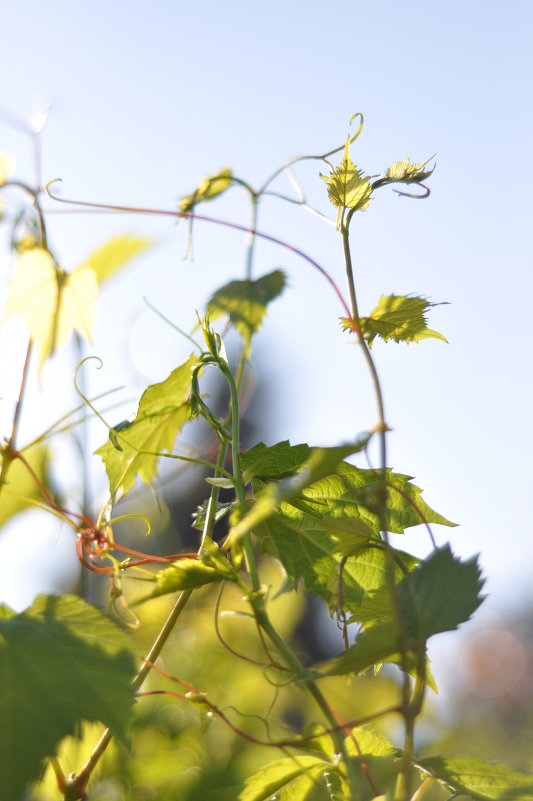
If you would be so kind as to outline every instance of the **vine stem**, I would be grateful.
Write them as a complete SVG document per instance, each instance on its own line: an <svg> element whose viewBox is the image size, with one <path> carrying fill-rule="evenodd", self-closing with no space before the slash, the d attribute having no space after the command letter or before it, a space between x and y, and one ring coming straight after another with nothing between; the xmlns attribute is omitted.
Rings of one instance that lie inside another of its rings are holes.
<svg viewBox="0 0 533 801"><path fill-rule="evenodd" d="M243 548L245 564L250 577L253 591L249 596L249 601L258 624L268 637L288 665L304 682L307 689L321 710L333 730L332 737L336 753L341 755L347 771L349 783L354 789L357 781L354 766L348 755L342 734L335 730L337 721L328 703L316 683L310 676L293 651L271 623L266 608L260 579L249 532L243 539ZM226 362L220 362L220 366L229 384L231 396L233 475L237 499L241 513L245 514L246 509L245 490L240 462L239 399L237 386Z"/></svg>
<svg viewBox="0 0 533 801"><path fill-rule="evenodd" d="M352 315L361 348L372 379L378 412L378 424L376 428L379 434L380 448L379 516L381 530L385 545L385 564L391 599L398 649L401 655L401 665L403 673L402 692L402 714L405 725L405 734L403 756L396 786L394 801L409 801L412 772L412 759L414 752L414 723L419 710L411 703L410 680L407 670L407 651L405 627L396 584L394 561L388 535L387 506L387 443L386 436L389 428L386 422L382 388L374 361L367 343L362 336L349 239L349 223L353 214L352 209L341 229L348 286L352 310ZM417 682L422 678L417 669Z"/></svg>
<svg viewBox="0 0 533 801"><path fill-rule="evenodd" d="M62 198L52 194L49 188L53 181L47 185L46 190L49 197L57 202L101 210L132 214L140 214L172 217L211 223L246 233L277 245L299 256L313 266L329 283L342 305L347 317L351 319L350 309L332 276L316 261L310 256L299 248L274 236L237 223L191 212L184 212L173 210L144 207L135 207L113 204L106 204Z"/></svg>

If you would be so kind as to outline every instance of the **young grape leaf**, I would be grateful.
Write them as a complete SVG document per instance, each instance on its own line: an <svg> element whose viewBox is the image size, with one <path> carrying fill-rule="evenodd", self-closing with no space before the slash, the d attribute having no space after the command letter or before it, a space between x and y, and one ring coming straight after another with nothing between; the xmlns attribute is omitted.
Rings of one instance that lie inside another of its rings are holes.
<svg viewBox="0 0 533 801"><path fill-rule="evenodd" d="M337 226L340 230L342 216L345 209L365 210L372 199L372 190L369 177L363 177L362 173L353 163L350 156L350 138L348 135L344 151L343 159L339 165L329 176L321 175L320 177L326 182L330 201L338 210Z"/></svg>
<svg viewBox="0 0 533 801"><path fill-rule="evenodd" d="M15 169L15 159L7 154L0 153L0 185L4 184Z"/></svg>
<svg viewBox="0 0 533 801"><path fill-rule="evenodd" d="M0 779L2 797L8 801L18 801L26 785L40 775L42 759L54 754L59 743L66 735L74 733L76 725L82 720L101 721L122 739L126 739L134 701L134 693L130 683L135 671L135 660L129 641L123 631L99 610L74 596L39 596L30 608L19 614L12 613L0 617Z"/></svg>
<svg viewBox="0 0 533 801"><path fill-rule="evenodd" d="M456 629L460 624L467 621L483 600L480 591L483 585L477 560L461 561L451 553L449 546L445 546L437 550L405 576L397 585L397 598L401 608L407 649L413 650L425 645L426 640L435 634ZM400 662L392 604L385 601L388 588L384 585L375 592L363 600L360 609L362 621L367 626L358 636L353 646L332 661L325 669L326 673L335 675L364 670L371 665L381 661ZM377 595L381 602L374 604Z"/></svg>
<svg viewBox="0 0 533 801"><path fill-rule="evenodd" d="M252 336L259 330L266 312L267 305L282 293L286 284L285 274L280 270L276 270L255 280L236 280L230 282L216 291L210 299L207 305L207 313L211 319L215 319L225 314L229 316L231 322L243 337L246 357L249 359Z"/></svg>
<svg viewBox="0 0 533 801"><path fill-rule="evenodd" d="M274 797L279 801L305 801L319 782L324 782L323 775L336 771L331 763L318 756L312 755L299 755L277 760L267 765L251 776L246 781L246 786L239 796L239 801L269 801Z"/></svg>
<svg viewBox="0 0 533 801"><path fill-rule="evenodd" d="M56 268L50 255L45 249L35 248L23 253L17 260L8 286L5 310L5 318L16 316L22 317L29 329L37 350L40 368L56 350L64 345L74 329L86 338L90 339L96 315L96 305L98 293L98 285L96 275L92 269L82 266L69 273Z"/></svg>
<svg viewBox="0 0 533 801"><path fill-rule="evenodd" d="M43 500L42 495L36 482L26 466L20 459L15 459L10 465L6 483L2 488L2 498L0 506L0 526L4 525L11 517L30 506L32 500ZM26 460L40 482L45 485L47 484L46 472L50 459L49 449L42 445L34 447L24 455Z"/></svg>
<svg viewBox="0 0 533 801"><path fill-rule="evenodd" d="M157 572L155 579L156 586L153 591L148 597L154 597L189 589L194 589L216 581L229 580L235 580L235 572L234 568L215 543L210 544L206 541L203 552L197 558L187 557L175 561L169 567Z"/></svg>
<svg viewBox="0 0 533 801"><path fill-rule="evenodd" d="M428 328L425 314L432 307L439 304L432 303L421 297L388 295L381 297L377 305L368 317L361 317L361 333L371 348L376 335L385 341L391 339L396 342L417 342L427 338L435 338L447 342L443 335ZM351 330L351 323L343 321L343 328Z"/></svg>
<svg viewBox="0 0 533 801"><path fill-rule="evenodd" d="M402 161L395 162L386 170L385 177L392 182L395 181L406 183L410 183L423 181L432 174L435 168L427 171L423 169L433 157L422 163L411 163L410 158L407 158Z"/></svg>
<svg viewBox="0 0 533 801"><path fill-rule="evenodd" d="M178 367L162 382L149 386L141 397L135 419L126 427L121 430L111 429L112 438L94 452L103 459L109 481L110 491L113 495L121 488L125 495L134 485L137 474L149 486L157 473L157 462L163 450L172 451L178 432L191 417L189 399L191 387L192 372L200 363L198 358L192 355L187 361Z"/></svg>
<svg viewBox="0 0 533 801"><path fill-rule="evenodd" d="M124 234L113 237L91 255L80 267L93 269L99 283L109 279L130 261L152 246L155 242L148 238Z"/></svg>
<svg viewBox="0 0 533 801"><path fill-rule="evenodd" d="M533 801L533 774L518 771L505 764L489 762L479 758L462 758L434 756L417 761L418 766L422 768L424 772L437 777L442 782L453 789L458 794L464 794L483 801Z"/></svg>
<svg viewBox="0 0 533 801"><path fill-rule="evenodd" d="M355 755L362 754L366 756L373 756L377 757L393 755L398 755L398 749L381 733L375 731L366 725L353 727L352 732L357 742L357 749L356 747L353 738L349 736L345 738L345 746L349 755Z"/></svg>
<svg viewBox="0 0 533 801"><path fill-rule="evenodd" d="M223 168L218 172L202 180L197 189L189 195L182 198L179 204L180 211L186 213L194 211L195 206L199 203L213 199L221 194L232 185L232 179L231 170L228 168Z"/></svg>

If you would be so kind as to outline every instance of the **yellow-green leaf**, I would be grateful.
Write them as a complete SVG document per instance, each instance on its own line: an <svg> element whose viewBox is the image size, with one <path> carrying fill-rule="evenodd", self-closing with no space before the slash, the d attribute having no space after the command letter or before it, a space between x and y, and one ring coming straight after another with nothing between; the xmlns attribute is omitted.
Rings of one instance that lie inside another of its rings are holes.
<svg viewBox="0 0 533 801"><path fill-rule="evenodd" d="M367 208L371 200L372 190L369 177L364 177L362 173L351 160L349 149L350 143L350 136L346 142L343 159L339 166L328 176L321 175L322 179L327 183L329 200L339 209L337 224L339 228L343 210L348 209L363 210Z"/></svg>
<svg viewBox="0 0 533 801"><path fill-rule="evenodd" d="M87 267L93 270L100 284L111 277L130 261L154 245L154 241L148 238L135 236L127 234L123 234L113 237L91 255L80 267Z"/></svg>
<svg viewBox="0 0 533 801"><path fill-rule="evenodd" d="M429 163L430 159L422 163L411 163L409 157L402 161L394 162L387 170L385 176L388 180L408 183L419 182L430 176L435 168L424 172L424 167Z"/></svg>
<svg viewBox="0 0 533 801"><path fill-rule="evenodd" d="M7 154L0 153L0 185L6 182L9 176L11 175L15 168L15 159Z"/></svg>
<svg viewBox="0 0 533 801"><path fill-rule="evenodd" d="M35 248L22 254L17 261L8 287L5 311L5 318L19 316L25 321L37 349L40 368L54 352L65 344L74 330L89 339L95 322L98 285L95 271L82 265L69 274L56 267L49 253L42 248Z"/></svg>
<svg viewBox="0 0 533 801"><path fill-rule="evenodd" d="M361 333L371 347L376 335L385 341L391 339L396 342L418 342L426 338L436 338L446 342L445 336L427 327L426 314L429 309L438 304L432 303L423 297L390 295L381 297L377 305L371 312L369 317L361 317ZM345 330L353 328L349 320L343 320L342 325Z"/></svg>
<svg viewBox="0 0 533 801"><path fill-rule="evenodd" d="M180 211L187 213L193 211L196 205L201 202L213 199L221 194L232 185L232 177L230 168L223 168L218 172L202 180L196 190L189 195L183 197L180 201L179 205Z"/></svg>
<svg viewBox="0 0 533 801"><path fill-rule="evenodd" d="M0 518L0 526L4 525L11 517L27 508L33 500L42 500L42 495L34 478L26 466L20 459L15 459L10 466L5 485L1 489ZM28 453L24 455L35 475L41 483L46 484L45 476L49 458L48 449L44 446L40 445L31 449Z"/></svg>

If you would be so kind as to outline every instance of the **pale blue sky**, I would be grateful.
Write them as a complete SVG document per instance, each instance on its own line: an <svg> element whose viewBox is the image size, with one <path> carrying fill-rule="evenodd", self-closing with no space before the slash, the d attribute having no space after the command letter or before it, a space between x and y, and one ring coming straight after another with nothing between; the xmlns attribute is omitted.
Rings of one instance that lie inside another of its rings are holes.
<svg viewBox="0 0 533 801"><path fill-rule="evenodd" d="M462 526L436 533L441 543L449 536L456 551L467 556L481 550L492 605L511 608L531 596L533 498L530 459L532 439L530 173L533 112L531 100L533 7L528 0L503 2L458 1L290 2L114 2L3 3L0 60L0 106L26 116L45 98L53 105L43 137L43 180L61 177L65 196L171 208L205 176L225 165L256 186L291 155L322 152L344 141L350 116L361 110L366 127L351 151L354 161L371 175L407 156L419 162L437 153L437 168L430 180L432 194L428 202L411 202L384 191L352 227L361 309L368 312L382 293L418 293L452 305L435 308L429 323L447 336L450 345L429 341L419 345L375 347L391 427L390 466L416 476L430 504ZM188 348L145 311L143 294L185 329L194 325L194 314L215 287L243 274L243 237L226 230L196 225L194 264L182 261L186 231L165 220L75 216L50 219L52 242L69 270L114 231L153 232L162 243L154 256L134 268L132 283L117 279L102 300L94 350L106 359L98 388L129 382L131 392L141 389L141 374L133 387L127 336L131 324L144 382L161 380ZM282 266L290 276L290 290L272 309L257 347L258 359L283 381L283 402L271 440L287 438L331 445L375 424L375 414L362 359L340 332L336 318L343 312L325 283L305 263L270 245L258 244L257 274ZM308 215L271 200L260 209L259 229L279 235L310 253L343 283L342 248L337 233ZM0 123L0 150L17 154L19 175L32 179L30 143ZM20 605L21 582L0 541L0 598ZM206 211L247 223L248 211L237 189ZM298 171L310 198L327 211L326 190L313 163ZM73 402L57 363L42 377L45 391L58 384L67 409ZM423 533L414 533L406 546L424 552L429 546ZM58 400L51 395L40 404L47 420ZM41 561L37 536L23 558L36 549L36 572ZM44 427L34 413L25 430ZM0 395L9 398L14 389L0 386ZM1 354L11 352L11 343L0 342ZM95 432L95 445L106 435Z"/></svg>

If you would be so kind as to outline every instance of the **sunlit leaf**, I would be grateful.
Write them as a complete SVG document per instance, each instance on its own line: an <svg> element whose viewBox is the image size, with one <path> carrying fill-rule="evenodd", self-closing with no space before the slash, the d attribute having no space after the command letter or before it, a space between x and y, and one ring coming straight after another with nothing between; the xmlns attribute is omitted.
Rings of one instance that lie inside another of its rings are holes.
<svg viewBox="0 0 533 801"><path fill-rule="evenodd" d="M186 557L176 561L166 568L158 572L155 577L155 587L149 597L153 597L173 593L178 591L197 588L216 581L227 580L234 580L235 574L233 566L214 543L210 545L206 544L205 550L197 559Z"/></svg>
<svg viewBox="0 0 533 801"><path fill-rule="evenodd" d="M96 275L92 269L82 266L69 273L56 268L49 253L45 249L35 248L23 253L16 261L8 288L5 309L5 318L17 316L22 318L28 327L38 352L40 367L59 348L64 345L74 330L86 338L90 338L95 320L98 289Z"/></svg>
<svg viewBox="0 0 533 801"><path fill-rule="evenodd" d="M109 726L122 739L126 738L133 707L134 695L130 682L134 673L135 661L128 639L120 628L97 609L75 596L39 596L31 607L21 614L0 617L0 780L2 796L7 801L15 801L21 797L26 784L39 776L43 758L54 754L58 744L66 735L74 733L77 723L82 720L100 721Z"/></svg>
<svg viewBox="0 0 533 801"><path fill-rule="evenodd" d="M115 428L110 432L113 437L94 453L100 455L105 465L112 495L120 488L126 493L134 486L137 474L147 484L151 484L156 475L159 456L162 451L171 451L180 430L190 418L189 398L191 386L192 372L199 363L198 359L192 356L186 362L174 370L163 382L149 386L142 395L135 418L128 426L119 431Z"/></svg>
<svg viewBox="0 0 533 801"><path fill-rule="evenodd" d="M229 316L231 322L243 337L246 357L249 357L252 336L259 330L267 310L267 305L281 294L286 284L285 274L280 270L276 270L256 280L238 280L230 282L215 292L207 304L207 313L212 320L225 314Z"/></svg>
<svg viewBox="0 0 533 801"><path fill-rule="evenodd" d="M86 267L92 269L100 283L110 278L129 262L154 245L154 241L148 238L135 236L127 234L123 234L113 237L90 256L80 267Z"/></svg>
<svg viewBox="0 0 533 801"><path fill-rule="evenodd" d="M435 756L420 760L416 763L425 771L436 777L458 793L465 794L475 799L480 799L490 801L533 801L533 774L518 771L505 764L489 762L479 758L463 758Z"/></svg>
<svg viewBox="0 0 533 801"><path fill-rule="evenodd" d="M187 213L193 211L195 207L198 203L213 199L221 194L232 185L232 179L231 170L228 168L223 168L218 172L202 180L196 190L189 195L183 197L180 201L179 205L180 211Z"/></svg>
<svg viewBox="0 0 533 801"><path fill-rule="evenodd" d="M2 496L0 506L0 526L4 525L6 521L14 515L30 506L32 500L42 501L43 497L36 481L26 466L20 459L16 459L10 464L6 483L2 488ZM44 446L40 445L33 448L24 455L35 476L42 484L46 485L46 473L50 458L48 449Z"/></svg>
<svg viewBox="0 0 533 801"><path fill-rule="evenodd" d="M0 152L0 185L6 182L15 169L15 159L11 156Z"/></svg>
<svg viewBox="0 0 533 801"><path fill-rule="evenodd" d="M246 780L246 786L239 796L239 801L269 801L274 797L279 801L305 801L309 796L318 782L322 779L322 786L326 787L323 778L325 773L334 772L334 767L326 760L318 756L298 755L298 756L281 759L267 765Z"/></svg>
<svg viewBox="0 0 533 801"><path fill-rule="evenodd" d="M332 204L339 209L337 224L340 228L342 213L345 209L365 210L372 199L372 190L369 177L365 177L352 161L350 155L350 137L348 136L345 147L343 159L337 168L328 176L320 175L327 185L329 198Z"/></svg>
<svg viewBox="0 0 533 801"><path fill-rule="evenodd" d="M426 640L438 633L454 630L462 623L467 621L483 600L480 592L483 584L476 559L463 561L452 555L449 545L445 545L431 554L426 560L418 565L397 584L396 597L400 607L406 648L412 650L425 645ZM380 661L399 661L397 633L389 588L384 584L377 592L364 599L361 605L361 617L367 628L360 632L353 646L328 665L326 672L332 674L359 672ZM373 604L377 595L382 602Z"/></svg>
<svg viewBox="0 0 533 801"><path fill-rule="evenodd" d="M432 303L422 297L389 295L381 297L378 304L368 317L364 317L360 319L362 335L371 347L376 335L385 341L391 339L396 342L417 342L427 338L434 338L447 341L443 335L427 327L426 312L432 307L439 304ZM351 322L342 320L344 330L353 328Z"/></svg>
<svg viewBox="0 0 533 801"><path fill-rule="evenodd" d="M405 183L410 183L422 181L431 175L435 168L424 172L424 167L428 164L432 157L423 163L411 163L410 158L407 158L402 161L395 162L386 170L385 177L388 179Z"/></svg>
<svg viewBox="0 0 533 801"><path fill-rule="evenodd" d="M345 746L349 755L356 755L360 754L379 757L397 754L398 750L382 733L374 731L367 725L355 727L351 730L357 743L357 747L352 737L348 736L345 740Z"/></svg>

